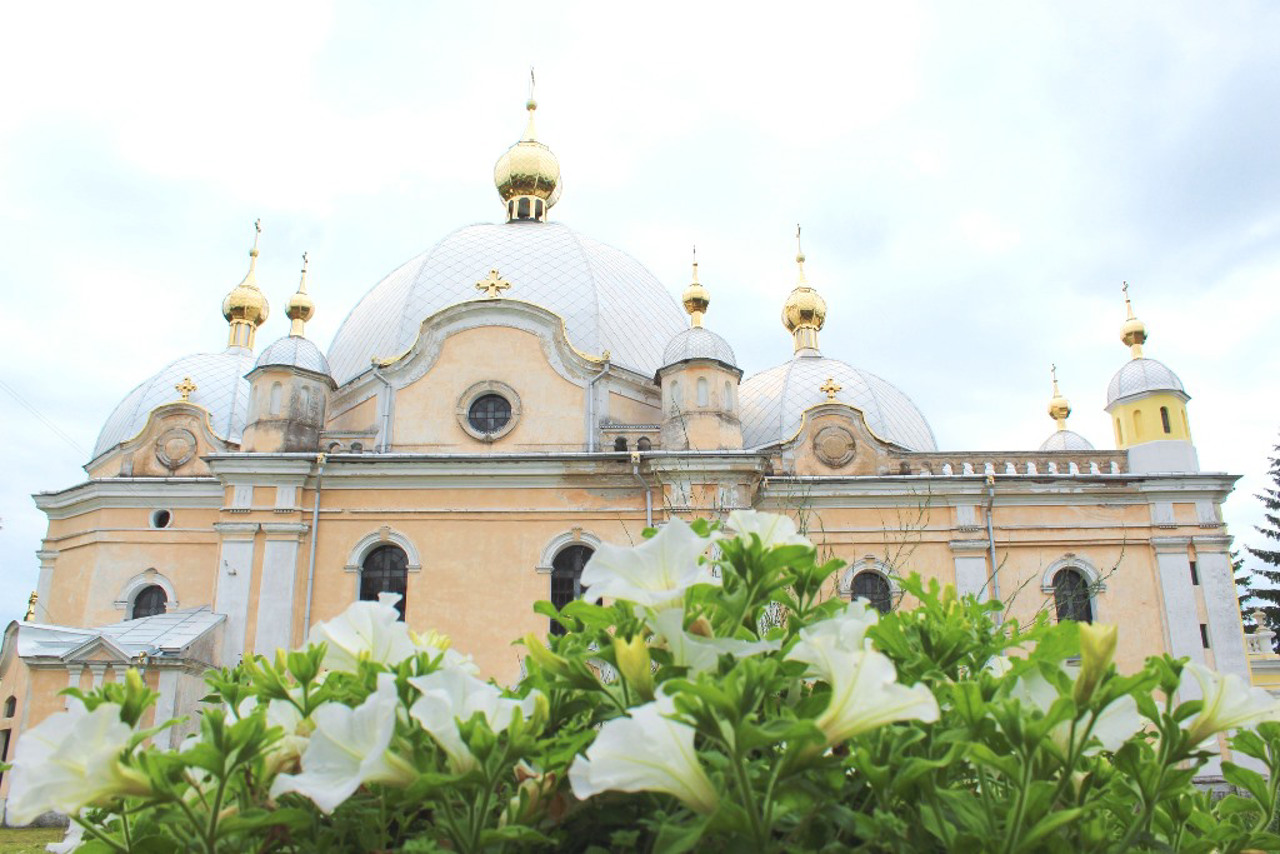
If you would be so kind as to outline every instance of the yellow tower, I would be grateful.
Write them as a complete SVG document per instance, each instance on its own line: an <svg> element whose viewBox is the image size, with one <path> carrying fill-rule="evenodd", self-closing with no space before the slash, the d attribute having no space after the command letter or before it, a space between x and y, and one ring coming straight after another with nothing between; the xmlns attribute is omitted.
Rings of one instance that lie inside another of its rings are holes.
<svg viewBox="0 0 1280 854"><path fill-rule="evenodd" d="M228 346L253 349L256 329L265 322L269 314L269 305L265 296L259 288L256 279L256 262L258 255L258 240L261 233L260 220L256 220L254 242L250 252L250 267L243 280L227 294L222 305L222 311L230 326Z"/></svg>
<svg viewBox="0 0 1280 854"><path fill-rule="evenodd" d="M1111 417L1117 449L1130 451L1130 468L1134 471L1199 471L1185 405L1190 398L1176 374L1161 362L1143 356L1143 348L1148 336L1145 324L1134 315L1126 281L1123 286L1127 315L1121 331L1122 342L1130 348L1131 358L1113 377L1108 389L1106 410Z"/></svg>

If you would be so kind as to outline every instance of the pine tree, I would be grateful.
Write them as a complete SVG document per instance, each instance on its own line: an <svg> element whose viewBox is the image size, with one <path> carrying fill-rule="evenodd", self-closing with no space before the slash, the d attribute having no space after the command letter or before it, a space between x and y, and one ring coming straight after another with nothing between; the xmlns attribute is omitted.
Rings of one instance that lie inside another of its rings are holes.
<svg viewBox="0 0 1280 854"><path fill-rule="evenodd" d="M1265 524L1255 528L1265 538L1264 543L1275 546L1270 549L1247 546L1247 551L1264 564L1253 569L1254 578L1247 588L1251 596L1251 610L1261 610L1267 615L1268 623L1273 630L1280 629L1280 444L1274 448L1278 455L1269 458L1269 474L1273 485L1255 496L1263 503ZM1260 580L1265 580L1265 586L1261 585Z"/></svg>
<svg viewBox="0 0 1280 854"><path fill-rule="evenodd" d="M1252 611L1256 610L1258 606L1257 598L1253 590L1252 574L1244 569L1244 559L1240 555L1238 550L1233 550L1230 554L1233 573L1233 578L1237 594L1240 611L1246 631L1251 631L1254 626L1251 616Z"/></svg>

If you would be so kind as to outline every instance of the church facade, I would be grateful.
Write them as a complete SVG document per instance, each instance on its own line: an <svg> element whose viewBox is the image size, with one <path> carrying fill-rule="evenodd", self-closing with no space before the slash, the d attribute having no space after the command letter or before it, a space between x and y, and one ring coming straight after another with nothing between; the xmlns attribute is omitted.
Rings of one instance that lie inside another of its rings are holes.
<svg viewBox="0 0 1280 854"><path fill-rule="evenodd" d="M189 713L199 701L203 669L303 644L312 625L386 589L402 594L403 617L415 631L439 630L499 681L519 675L518 636L552 631L531 604L583 595L580 572L596 544L637 542L643 530L676 516L724 518L736 508L792 514L823 553L848 562L829 595L865 597L881 610L900 606L899 578L913 571L1007 603L1007 618L1029 621L1037 614L1120 623L1119 667L1165 652L1248 678L1249 667L1220 507L1237 478L1200 470L1182 384L1173 371L1142 353L1147 331L1130 306L1120 334L1128 349L1108 390L1116 449L1100 450L1066 427L1071 408L1054 383L1049 412L1058 427L1034 451L941 451L926 418L900 389L819 346L828 308L797 255L797 282L781 307L792 353L774 368L744 378L730 343L708 326L711 291L694 274L678 300L632 257L549 219L561 188L559 162L535 134L531 100L528 129L494 169L505 221L460 228L374 286L352 309L325 354L304 333L315 308L303 279L286 306L292 332L259 351L254 338L270 307L256 279L256 237L247 275L222 302L229 330L225 349L178 358L136 387L106 420L82 483L34 496L49 520L32 612L6 630L0 668L5 757L23 731L63 705L60 689L98 685L137 665L160 695L158 718Z"/></svg>

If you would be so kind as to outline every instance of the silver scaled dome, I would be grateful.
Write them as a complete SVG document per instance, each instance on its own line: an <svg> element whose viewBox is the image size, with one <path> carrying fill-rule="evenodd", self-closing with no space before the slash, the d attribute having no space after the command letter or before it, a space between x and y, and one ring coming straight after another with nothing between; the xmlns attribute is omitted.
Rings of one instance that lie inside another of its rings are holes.
<svg viewBox="0 0 1280 854"><path fill-rule="evenodd" d="M862 412L871 431L881 439L915 451L936 451L936 440L927 421L908 396L884 379L835 359L814 355L798 355L786 363L754 375L742 383L739 394L744 447L756 448L788 440L799 432L806 410L830 402L850 404ZM829 377L842 387L832 402L820 388Z"/></svg>
<svg viewBox="0 0 1280 854"><path fill-rule="evenodd" d="M1039 447L1039 451L1056 451L1087 452L1095 450L1094 446L1081 435L1071 430L1064 429L1053 432Z"/></svg>
<svg viewBox="0 0 1280 854"><path fill-rule="evenodd" d="M451 305L479 297L475 284L494 268L513 286L502 297L537 304L563 317L569 341L580 351L596 356L610 350L612 362L650 376L662 365L663 346L686 325L683 313L674 298L639 262L617 249L585 237L559 222L516 221L500 224L477 224L454 231L431 249L401 266L372 288L351 311L336 334L328 354L334 378L341 385L368 369L372 360L400 356L416 341L422 320Z"/></svg>
<svg viewBox="0 0 1280 854"><path fill-rule="evenodd" d="M177 402L180 397L174 386L189 378L197 386L189 397L190 402L208 410L213 431L219 437L230 442L239 443L245 424L250 394L250 384L244 377L254 365L253 351L242 347L230 347L221 353L202 353L186 356L171 363L131 391L115 408L101 430L94 449L94 459L119 444L136 436L146 425L152 410L161 405Z"/></svg>
<svg viewBox="0 0 1280 854"><path fill-rule="evenodd" d="M670 340L663 352L662 363L666 366L693 359L712 359L736 367L736 357L730 345L719 335L703 327L694 326L682 331Z"/></svg>
<svg viewBox="0 0 1280 854"><path fill-rule="evenodd" d="M276 341L266 348L257 360L255 367L278 366L293 367L328 376L330 371L328 362L317 346L307 338L291 334Z"/></svg>
<svg viewBox="0 0 1280 854"><path fill-rule="evenodd" d="M1160 391L1169 391L1186 394L1180 379L1166 366L1157 360L1146 358L1135 358L1125 364L1111 379L1107 393L1107 403L1108 407L1119 399L1138 394Z"/></svg>

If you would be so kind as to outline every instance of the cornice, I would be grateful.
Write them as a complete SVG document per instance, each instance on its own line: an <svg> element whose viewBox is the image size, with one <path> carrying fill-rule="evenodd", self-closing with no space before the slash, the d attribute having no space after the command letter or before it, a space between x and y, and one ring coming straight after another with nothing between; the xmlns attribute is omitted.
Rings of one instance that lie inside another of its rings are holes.
<svg viewBox="0 0 1280 854"><path fill-rule="evenodd" d="M1191 537L1181 536L1157 536L1151 538L1150 541L1152 546L1158 554L1165 554L1176 553L1185 555L1189 546L1192 541Z"/></svg>
<svg viewBox="0 0 1280 854"><path fill-rule="evenodd" d="M51 519L62 519L99 509L114 508L162 507L169 508L220 508L223 503L223 485L217 478L207 477L187 478L116 478L91 480L58 492L35 493L32 497L37 507Z"/></svg>

